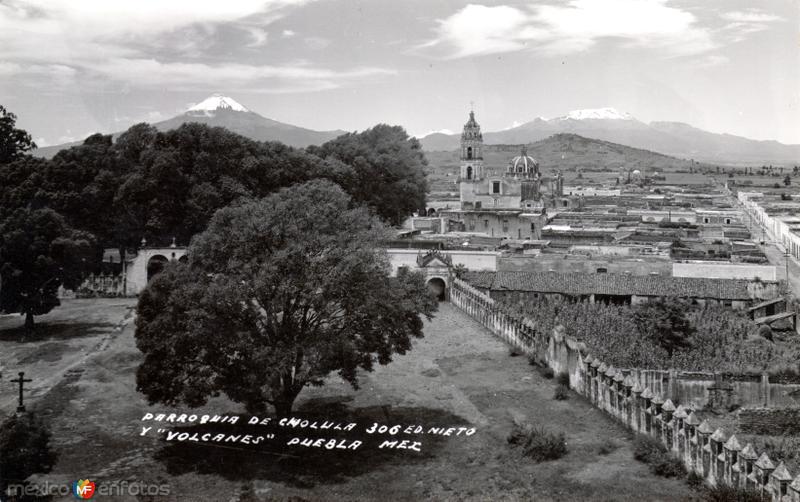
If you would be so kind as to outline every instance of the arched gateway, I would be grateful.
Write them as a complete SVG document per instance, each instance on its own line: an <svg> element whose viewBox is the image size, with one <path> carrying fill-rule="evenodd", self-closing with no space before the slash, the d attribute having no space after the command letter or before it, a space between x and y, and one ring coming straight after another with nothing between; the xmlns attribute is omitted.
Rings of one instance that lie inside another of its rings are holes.
<svg viewBox="0 0 800 502"><path fill-rule="evenodd" d="M138 295L145 287L150 280L161 271L168 262L175 261L183 261L187 260L187 248L175 245L164 247L148 247L144 241L142 247L140 247L136 256L126 264L125 279L125 295Z"/></svg>
<svg viewBox="0 0 800 502"><path fill-rule="evenodd" d="M493 251L431 250L409 249L387 249L394 274L401 268L405 268L423 273L428 289L441 301L449 300L449 290L453 271L456 266L470 271L496 271L497 258L501 253Z"/></svg>

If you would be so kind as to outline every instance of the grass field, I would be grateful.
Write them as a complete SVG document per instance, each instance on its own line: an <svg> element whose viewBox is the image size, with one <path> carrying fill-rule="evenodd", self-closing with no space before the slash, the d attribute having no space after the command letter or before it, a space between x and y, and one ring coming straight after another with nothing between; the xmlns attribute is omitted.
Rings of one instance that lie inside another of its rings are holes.
<svg viewBox="0 0 800 502"><path fill-rule="evenodd" d="M422 452L377 450L335 451L289 448L273 443L270 447L237 449L169 443L151 436L139 437L142 416L147 412L172 411L160 406L150 406L135 390L135 373L140 357L134 343L129 302L102 300L73 300L40 319L42 335L23 344L13 338L18 318L0 320L0 350L6 368L19 367L35 377L31 406L50 423L60 458L53 472L38 479L64 483L87 477L100 483L116 479L168 484L172 495L163 500L200 501L235 501L243 488L251 489L257 500L284 500L292 497L313 500L679 500L690 493L682 481L657 478L632 457L630 437L618 424L573 394L567 401L553 401L553 381L543 379L523 357L511 357L507 347L469 318L446 303L425 329L425 338L416 342L412 352L364 377L357 392L334 377L324 387L304 390L299 399L296 416L351 420L366 428L373 422L433 426L471 426L478 431L470 437L423 438ZM534 464L505 442L515 418L566 433L569 453L559 460ZM240 406L219 397L193 413L244 413ZM2 412L10 413L9 385L4 378ZM607 454L608 439L618 448Z"/></svg>

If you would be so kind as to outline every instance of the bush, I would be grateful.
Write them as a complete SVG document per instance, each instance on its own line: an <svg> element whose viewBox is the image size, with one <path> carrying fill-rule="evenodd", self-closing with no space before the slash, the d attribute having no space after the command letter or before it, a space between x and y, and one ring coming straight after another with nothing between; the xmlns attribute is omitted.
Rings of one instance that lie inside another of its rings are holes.
<svg viewBox="0 0 800 502"><path fill-rule="evenodd" d="M565 372L561 372L556 376L556 380L557 384L565 386L568 388L570 383L569 374Z"/></svg>
<svg viewBox="0 0 800 502"><path fill-rule="evenodd" d="M601 455L606 455L611 453L617 449L618 445L613 441L609 439L605 439L600 445L597 452Z"/></svg>
<svg viewBox="0 0 800 502"><path fill-rule="evenodd" d="M654 438L641 434L634 439L634 458L639 461L649 464L656 460L666 453L666 448Z"/></svg>
<svg viewBox="0 0 800 502"><path fill-rule="evenodd" d="M546 378L547 379L553 379L554 377L554 372L552 368L546 367L542 367L539 371L542 377Z"/></svg>
<svg viewBox="0 0 800 502"><path fill-rule="evenodd" d="M763 502L763 500L757 492L737 487L732 487L721 483L717 486L713 487L704 487L701 493L701 500L705 502Z"/></svg>
<svg viewBox="0 0 800 502"><path fill-rule="evenodd" d="M559 400L564 400L568 399L569 395L569 387L559 384L554 389L554 399Z"/></svg>
<svg viewBox="0 0 800 502"><path fill-rule="evenodd" d="M4 493L9 483L13 481L25 480L34 473L49 473L56 462L57 457L50 447L50 431L31 413L23 415L13 415L6 419L0 426L0 482L0 493Z"/></svg>
<svg viewBox="0 0 800 502"><path fill-rule="evenodd" d="M682 462L671 454L661 442L651 437L643 435L638 435L634 441L634 458L647 464L652 472L657 475L664 477L681 477L687 474Z"/></svg>
<svg viewBox="0 0 800 502"><path fill-rule="evenodd" d="M682 477L686 475L686 470L683 462L671 454L665 452L663 456L654 463L650 465L650 470L656 475L668 478L675 477Z"/></svg>
<svg viewBox="0 0 800 502"><path fill-rule="evenodd" d="M696 471L691 471L687 477L687 483L691 488L696 489L701 488L704 484L704 478L700 475L695 472Z"/></svg>
<svg viewBox="0 0 800 502"><path fill-rule="evenodd" d="M519 349L513 346L509 348L509 354L511 357L515 357L519 356L523 354Z"/></svg>
<svg viewBox="0 0 800 502"><path fill-rule="evenodd" d="M565 455L567 451L565 436L563 433L551 433L542 428L528 424L524 425L515 425L507 440L510 445L522 447L524 455L538 462L558 459Z"/></svg>

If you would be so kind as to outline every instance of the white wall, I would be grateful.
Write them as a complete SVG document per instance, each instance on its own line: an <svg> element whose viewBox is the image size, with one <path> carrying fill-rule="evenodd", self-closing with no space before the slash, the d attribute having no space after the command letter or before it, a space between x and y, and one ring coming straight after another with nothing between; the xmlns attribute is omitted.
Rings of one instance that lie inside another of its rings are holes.
<svg viewBox="0 0 800 502"><path fill-rule="evenodd" d="M673 277L680 277L714 278L719 279L758 279L766 281L777 281L777 275L776 267L771 265L741 264L706 262L698 261L697 262L673 263Z"/></svg>
<svg viewBox="0 0 800 502"><path fill-rule="evenodd" d="M454 265L463 264L469 271L497 271L497 259L503 253L491 251L469 251L449 250L439 252L450 256ZM392 273L395 274L398 268L404 266L408 267L412 270L418 268L417 261L417 257L420 255L424 256L428 251L415 249L387 249L392 269Z"/></svg>

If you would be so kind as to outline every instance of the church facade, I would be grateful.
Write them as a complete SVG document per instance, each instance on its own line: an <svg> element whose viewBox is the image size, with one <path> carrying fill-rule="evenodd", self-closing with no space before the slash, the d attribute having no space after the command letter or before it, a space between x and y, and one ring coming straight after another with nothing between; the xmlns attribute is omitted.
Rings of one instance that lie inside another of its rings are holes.
<svg viewBox="0 0 800 502"><path fill-rule="evenodd" d="M542 227L547 223L547 207L557 208L563 198L563 177L558 171L552 176L545 176L540 172L539 163L523 148L519 155L512 158L505 169L487 168L484 162L484 145L480 127L475 118L474 111L470 111L469 118L463 129L461 137L459 185L460 197L460 209L442 212L452 221L457 222L460 231L481 233L494 237L523 240L540 239Z"/></svg>
<svg viewBox="0 0 800 502"><path fill-rule="evenodd" d="M483 140L480 128L471 110L468 122L464 126L461 138L460 179L460 201L462 210L480 210L484 209L517 210L542 213L549 207L557 207L557 199L563 197L563 178L559 170L551 177L543 176L535 159L527 154L527 150L524 145L519 155L512 158L504 172L499 173L491 169L487 170L484 164L483 153Z"/></svg>

